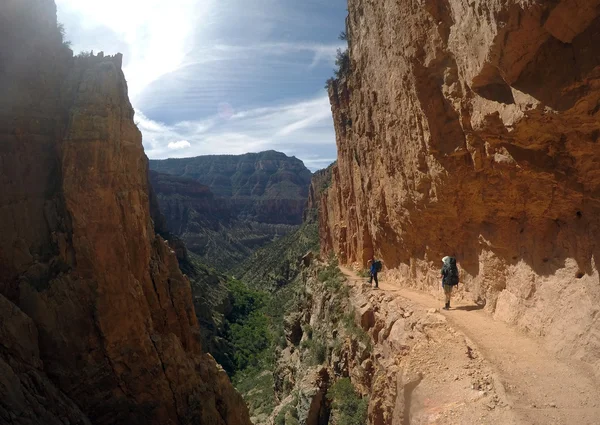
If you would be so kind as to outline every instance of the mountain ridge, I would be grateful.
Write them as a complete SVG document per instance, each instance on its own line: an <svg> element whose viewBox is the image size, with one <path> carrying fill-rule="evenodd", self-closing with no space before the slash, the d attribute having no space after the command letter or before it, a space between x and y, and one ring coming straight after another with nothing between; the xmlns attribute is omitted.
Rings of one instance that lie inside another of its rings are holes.
<svg viewBox="0 0 600 425"><path fill-rule="evenodd" d="M250 256L257 249L295 230L302 221L306 206L311 174L301 161L273 150L255 154L206 156L159 161L151 161L150 181L154 189L169 230L183 240L191 251L198 255L205 263L213 265L223 272L230 271Z"/></svg>

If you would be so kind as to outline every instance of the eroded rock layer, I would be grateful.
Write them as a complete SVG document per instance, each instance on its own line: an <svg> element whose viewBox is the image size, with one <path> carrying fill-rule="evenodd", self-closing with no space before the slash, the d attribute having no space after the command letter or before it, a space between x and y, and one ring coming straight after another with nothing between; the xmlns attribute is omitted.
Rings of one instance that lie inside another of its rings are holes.
<svg viewBox="0 0 600 425"><path fill-rule="evenodd" d="M462 271L463 289L485 304L495 316L544 337L553 350L600 366L599 277L596 262L600 254L598 213L600 209L600 89L600 2L596 0L519 1L475 0L385 0L379 1L349 0L348 32L351 71L331 85L329 91L337 136L338 164L333 171L333 185L321 201L324 206L320 224L322 248L326 252L334 251L344 263L363 263L375 253L408 284L424 289L438 288L440 259L445 255L456 255Z"/></svg>
<svg viewBox="0 0 600 425"><path fill-rule="evenodd" d="M242 220L263 223L297 225L302 224L302 217L311 179L311 173L299 159L274 151L257 152L240 155L211 155L192 158L173 158L165 160L152 160L150 166L152 170L195 180L201 184L208 186L215 195L224 199L231 210L231 215Z"/></svg>
<svg viewBox="0 0 600 425"><path fill-rule="evenodd" d="M150 182L164 218L164 226L168 232L181 238L191 252L195 253L206 263L222 271L230 271L249 257L255 250L297 228L295 225L260 222L238 216L238 212L230 205L227 199L215 196L208 187L192 179L158 172L150 170ZM274 202L281 201L275 198Z"/></svg>
<svg viewBox="0 0 600 425"><path fill-rule="evenodd" d="M0 7L0 234L0 422L15 424L91 423L96 424L249 424L246 407L214 360L200 351L198 322L194 313L189 282L180 272L174 252L155 232L150 215L147 173L148 167L121 68L121 56L72 57L72 52L62 41L53 0L7 0Z"/></svg>

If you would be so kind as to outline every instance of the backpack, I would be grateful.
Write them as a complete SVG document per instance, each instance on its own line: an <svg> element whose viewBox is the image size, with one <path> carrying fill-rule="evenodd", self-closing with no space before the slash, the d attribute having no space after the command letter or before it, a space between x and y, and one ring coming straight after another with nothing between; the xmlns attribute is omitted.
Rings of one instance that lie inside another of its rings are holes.
<svg viewBox="0 0 600 425"><path fill-rule="evenodd" d="M378 261L374 261L376 262L374 263L376 272L380 272L382 269L382 262L380 260L376 260Z"/></svg>
<svg viewBox="0 0 600 425"><path fill-rule="evenodd" d="M449 261L449 265L447 268L446 284L449 285L453 286L458 285L459 281L459 274L456 263L456 259L452 257L450 257Z"/></svg>

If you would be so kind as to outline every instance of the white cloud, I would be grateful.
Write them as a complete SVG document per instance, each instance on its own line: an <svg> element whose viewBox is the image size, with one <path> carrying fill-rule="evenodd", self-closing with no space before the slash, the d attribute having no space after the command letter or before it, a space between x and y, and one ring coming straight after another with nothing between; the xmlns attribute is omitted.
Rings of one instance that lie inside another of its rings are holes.
<svg viewBox="0 0 600 425"><path fill-rule="evenodd" d="M136 120L143 135L146 152L150 158L157 159L178 156L173 150L175 146L179 149L186 148L183 157L212 154L239 154L274 149L301 158L310 169L322 168L332 162L335 157L334 133L332 128L330 107L328 97L324 95L309 100L269 107L258 108L237 112L228 119L221 118L217 115L197 122L191 121L180 122L173 125L168 125L148 119L141 111L136 111Z"/></svg>
<svg viewBox="0 0 600 425"><path fill-rule="evenodd" d="M167 146L170 149L175 150L179 150L189 148L191 147L190 141L182 140L181 141L173 142L169 142Z"/></svg>
<svg viewBox="0 0 600 425"><path fill-rule="evenodd" d="M313 9L308 7L303 11L311 14L310 25L305 14L298 13L303 5L293 0L253 0L250 8L244 0L57 0L59 22L63 22L74 51L103 51L107 54L124 53L124 71L148 156L152 158L209 154L238 154L269 149L279 150L303 159L308 166L316 170L336 156L329 100L322 89L326 77L319 74L333 65L336 50L345 44L337 41L318 43L314 31L317 26L339 25L327 17L313 16ZM307 99L297 98L320 89L321 96Z"/></svg>

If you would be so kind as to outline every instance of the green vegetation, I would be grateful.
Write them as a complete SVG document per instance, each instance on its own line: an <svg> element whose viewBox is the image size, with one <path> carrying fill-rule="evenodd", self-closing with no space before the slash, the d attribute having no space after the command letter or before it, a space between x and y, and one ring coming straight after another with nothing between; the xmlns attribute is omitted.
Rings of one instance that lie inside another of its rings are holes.
<svg viewBox="0 0 600 425"><path fill-rule="evenodd" d="M304 340L301 345L301 348L308 351L308 355L309 363L312 366L322 364L326 362L327 358L327 346L323 342L322 338L316 337L318 338Z"/></svg>
<svg viewBox="0 0 600 425"><path fill-rule="evenodd" d="M269 245L256 251L249 259L236 270L236 275L250 286L267 290L274 291L292 282L301 270L301 258L310 251L318 252L319 248L318 223L314 222L307 222L298 229Z"/></svg>
<svg viewBox="0 0 600 425"><path fill-rule="evenodd" d="M346 77L350 74L351 70L351 66L350 53L349 48L343 49L345 50L339 49L337 50L335 63L336 67L334 70L334 77L328 79L324 88L328 89L333 86L334 83ZM342 31L338 37L340 40L350 42L350 39L347 31Z"/></svg>
<svg viewBox="0 0 600 425"><path fill-rule="evenodd" d="M75 56L78 58L89 58L94 56L94 55L93 51L82 51Z"/></svg>
<svg viewBox="0 0 600 425"><path fill-rule="evenodd" d="M299 425L299 422L297 410L297 397L295 397L293 402L284 407L278 414L275 418L275 425Z"/></svg>
<svg viewBox="0 0 600 425"><path fill-rule="evenodd" d="M66 35L66 31L63 23L57 23L57 28L59 32L62 44L66 47L69 48L71 47L71 41L69 41L65 39Z"/></svg>
<svg viewBox="0 0 600 425"><path fill-rule="evenodd" d="M338 49L336 55L336 59L335 63L337 68L334 72L335 76L338 80L346 76L350 73L350 60L349 49L341 50L343 49Z"/></svg>
<svg viewBox="0 0 600 425"><path fill-rule="evenodd" d="M370 277L370 270L366 269L362 269L356 272L359 277L368 278Z"/></svg>
<svg viewBox="0 0 600 425"><path fill-rule="evenodd" d="M337 82L343 78L345 78L350 74L351 70L351 65L350 54L349 49L341 50L343 49L337 49L335 64L337 69L334 69L334 77L328 79L326 82L325 88L328 89L336 82Z"/></svg>
<svg viewBox="0 0 600 425"><path fill-rule="evenodd" d="M344 327L348 333L353 336L367 347L370 352L372 348L372 343L371 338L368 333L364 331L361 327L356 324L356 315L354 311L343 316L342 321Z"/></svg>
<svg viewBox="0 0 600 425"><path fill-rule="evenodd" d="M267 294L252 290L239 281L231 280L228 284L232 306L232 310L226 317L228 324L228 340L233 344L235 371L242 371L250 367L257 367L266 360L264 354L271 344L272 336L269 331L270 325L265 309L267 300Z"/></svg>
<svg viewBox="0 0 600 425"><path fill-rule="evenodd" d="M368 399L360 397L349 378L343 378L335 382L335 383L329 390L327 396L332 403L332 409L335 416L337 425L364 425L367 423L368 403Z"/></svg>
<svg viewBox="0 0 600 425"><path fill-rule="evenodd" d="M328 264L324 269L319 272L318 277L320 282L324 283L326 289L335 294L339 294L344 299L348 297L349 295L350 288L344 283L345 279L339 268L337 259L330 257Z"/></svg>
<svg viewBox="0 0 600 425"><path fill-rule="evenodd" d="M263 414L270 415L273 411L276 405L273 376L272 372L268 370L261 371L256 369L249 369L239 373L233 381L236 388L244 397L244 399L253 415Z"/></svg>

